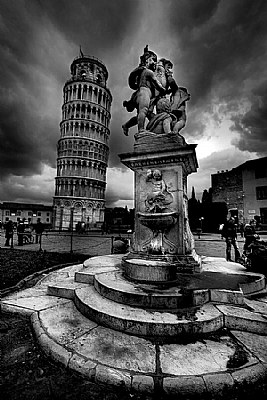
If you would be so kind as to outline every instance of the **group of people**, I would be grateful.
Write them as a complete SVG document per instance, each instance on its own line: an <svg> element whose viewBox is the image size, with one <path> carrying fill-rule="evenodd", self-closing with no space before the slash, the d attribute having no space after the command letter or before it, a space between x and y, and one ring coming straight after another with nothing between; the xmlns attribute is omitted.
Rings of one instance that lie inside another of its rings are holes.
<svg viewBox="0 0 267 400"><path fill-rule="evenodd" d="M23 220L19 220L16 225L17 236L18 240L18 246L22 246L25 242L29 241L29 232L25 232L25 223ZM5 230L5 240L6 238L5 245L6 247L13 246L13 239L15 224L11 221L13 220L8 220L4 226ZM44 227L42 223L39 218L35 226L31 229L35 231L35 241L36 243L40 243L42 232L43 234L44 228ZM31 231L30 234L31 236Z"/></svg>
<svg viewBox="0 0 267 400"><path fill-rule="evenodd" d="M222 227L221 232L221 237L225 238L226 244L226 261L232 261L231 256L231 247L233 246L234 250L235 262L239 262L241 257L241 256L237 242L237 225L234 217L230 217ZM245 241L243 251L245 252L249 250L249 247L257 238L255 226L256 226L256 222L253 218L249 223L245 225L242 231L242 238L244 235Z"/></svg>

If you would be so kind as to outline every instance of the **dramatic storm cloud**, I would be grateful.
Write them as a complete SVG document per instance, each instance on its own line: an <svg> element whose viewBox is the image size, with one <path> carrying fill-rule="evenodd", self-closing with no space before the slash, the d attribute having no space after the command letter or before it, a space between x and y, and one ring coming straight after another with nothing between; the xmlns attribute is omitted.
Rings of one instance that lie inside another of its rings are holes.
<svg viewBox="0 0 267 400"><path fill-rule="evenodd" d="M126 170L120 163L118 153L133 151L133 128L128 139L122 135L121 124L131 116L122 106L122 102L130 97L132 92L128 85L128 74L139 64L139 58L146 44L161 57L170 58L174 64L174 75L179 85L187 87L192 96L188 106L188 122L182 133L189 143L198 143L199 173L191 176L188 184L196 186L196 191L200 192L209 186L210 174L219 169L230 169L251 158L267 155L266 117L267 113L267 83L266 79L267 61L267 2L263 0L139 0L75 0L1 0L0 5L0 162L0 200L42 202L51 203L53 195L57 145L61 115L63 85L70 76L69 68L81 45L84 53L96 56L104 62L109 72L108 86L113 95L110 147L110 155L107 185L107 205L129 204L133 196L131 172Z"/></svg>

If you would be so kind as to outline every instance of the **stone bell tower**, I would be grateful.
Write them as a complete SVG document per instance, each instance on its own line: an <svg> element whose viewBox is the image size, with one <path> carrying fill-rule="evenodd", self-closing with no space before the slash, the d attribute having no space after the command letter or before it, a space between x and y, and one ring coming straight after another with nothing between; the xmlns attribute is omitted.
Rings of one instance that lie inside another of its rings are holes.
<svg viewBox="0 0 267 400"><path fill-rule="evenodd" d="M96 57L84 55L80 50L80 55L74 59L70 67L71 77L64 85L63 92L62 120L60 124L60 137L57 147L57 175L55 179L55 195L53 199L54 213L54 229L74 229L78 224L82 224L86 227L101 226L104 220L106 177L109 150L108 143L110 134L109 125L111 116L110 112L112 99L111 93L107 87L108 72L104 64Z"/></svg>

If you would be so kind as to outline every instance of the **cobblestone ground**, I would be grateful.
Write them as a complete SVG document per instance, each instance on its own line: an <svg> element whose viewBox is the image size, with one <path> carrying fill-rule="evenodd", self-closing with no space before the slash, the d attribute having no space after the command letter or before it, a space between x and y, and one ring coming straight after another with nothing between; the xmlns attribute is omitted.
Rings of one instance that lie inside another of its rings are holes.
<svg viewBox="0 0 267 400"><path fill-rule="evenodd" d="M225 257L226 251L226 246L225 241L220 238L220 235L212 234L214 235L203 235L199 240L199 238L195 236L195 245L196 251L199 255L203 256L216 257ZM238 240L238 245L241 252L243 248L243 239Z"/></svg>

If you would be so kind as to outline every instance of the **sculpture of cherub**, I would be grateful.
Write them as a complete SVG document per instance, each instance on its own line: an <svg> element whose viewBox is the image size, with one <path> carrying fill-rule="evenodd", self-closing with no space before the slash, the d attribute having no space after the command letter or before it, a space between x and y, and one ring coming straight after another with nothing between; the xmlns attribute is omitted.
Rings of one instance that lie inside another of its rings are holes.
<svg viewBox="0 0 267 400"><path fill-rule="evenodd" d="M163 178L160 170L156 169L153 171L149 169L147 173L146 181L152 183L152 190L148 194L145 201L146 208L148 212L155 213L160 213L164 212L169 204L173 202L173 196L169 191L165 182Z"/></svg>

